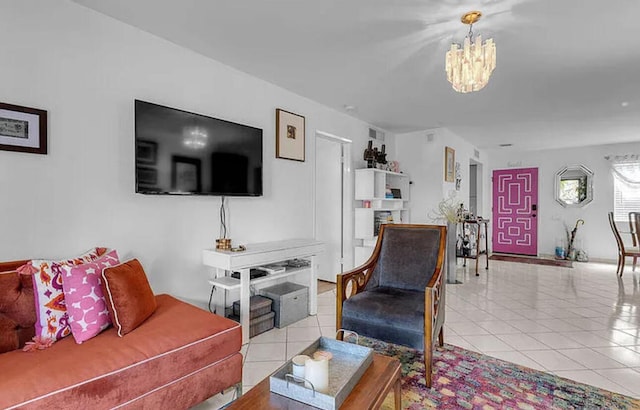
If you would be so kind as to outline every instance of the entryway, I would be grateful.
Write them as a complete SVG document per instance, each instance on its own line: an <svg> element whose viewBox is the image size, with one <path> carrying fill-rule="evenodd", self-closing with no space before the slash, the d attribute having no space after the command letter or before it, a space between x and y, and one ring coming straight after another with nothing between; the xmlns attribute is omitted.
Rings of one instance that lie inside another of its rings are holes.
<svg viewBox="0 0 640 410"><path fill-rule="evenodd" d="M349 162L351 141L325 132L317 131L315 141L315 182L314 238L325 243L325 253L318 256L319 265L318 270L318 279L335 283L337 274L342 273L345 268L345 261L349 261L348 249L352 248L348 243L347 218L351 216L348 197L348 185L350 169Z"/></svg>
<svg viewBox="0 0 640 410"><path fill-rule="evenodd" d="M537 224L538 202L538 168L523 168L519 169L494 170L492 179L493 191L493 248L493 252L537 256Z"/></svg>

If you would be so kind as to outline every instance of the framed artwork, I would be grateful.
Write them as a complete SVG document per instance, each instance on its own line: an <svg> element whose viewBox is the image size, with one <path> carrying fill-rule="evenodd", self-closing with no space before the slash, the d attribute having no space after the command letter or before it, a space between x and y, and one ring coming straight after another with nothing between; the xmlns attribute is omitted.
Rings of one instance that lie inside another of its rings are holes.
<svg viewBox="0 0 640 410"><path fill-rule="evenodd" d="M280 109L276 109L276 158L281 158L305 162L305 117Z"/></svg>
<svg viewBox="0 0 640 410"><path fill-rule="evenodd" d="M445 147L444 166L444 178L446 182L455 182L455 150L449 147Z"/></svg>
<svg viewBox="0 0 640 410"><path fill-rule="evenodd" d="M201 192L201 159L179 156L172 156L172 162L171 181L172 191L181 192Z"/></svg>
<svg viewBox="0 0 640 410"><path fill-rule="evenodd" d="M145 140L138 140L136 143L136 162L143 164L156 164L157 158L157 142L153 141Z"/></svg>
<svg viewBox="0 0 640 410"><path fill-rule="evenodd" d="M16 151L21 152L41 154L47 154L47 111L38 109L14 105L10 104L0 103L0 150Z"/></svg>
<svg viewBox="0 0 640 410"><path fill-rule="evenodd" d="M137 166L137 170L136 175L138 184L148 186L152 186L157 184L158 174L157 169L151 167Z"/></svg>

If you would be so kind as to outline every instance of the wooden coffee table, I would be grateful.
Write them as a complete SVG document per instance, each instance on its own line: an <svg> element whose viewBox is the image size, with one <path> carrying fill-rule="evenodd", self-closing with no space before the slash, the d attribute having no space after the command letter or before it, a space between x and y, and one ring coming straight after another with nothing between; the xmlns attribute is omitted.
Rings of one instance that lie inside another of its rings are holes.
<svg viewBox="0 0 640 410"><path fill-rule="evenodd" d="M358 410L379 408L387 395L393 387L396 410L401 410L401 370L400 363L397 359L377 354L374 354L372 363L363 375L340 408L341 410L348 409L354 409ZM228 409L240 410L245 409L251 410L260 409L285 409L294 410L312 409L316 408L275 393L271 393L269 387L269 378L267 377L245 394L231 404Z"/></svg>

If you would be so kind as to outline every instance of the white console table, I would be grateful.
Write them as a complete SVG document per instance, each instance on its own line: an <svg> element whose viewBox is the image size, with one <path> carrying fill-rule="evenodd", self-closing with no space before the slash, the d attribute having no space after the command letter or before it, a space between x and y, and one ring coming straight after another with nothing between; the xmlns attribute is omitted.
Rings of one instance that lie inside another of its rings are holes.
<svg viewBox="0 0 640 410"><path fill-rule="evenodd" d="M311 239L296 239L252 244L246 245L246 250L240 252L212 249L203 250L203 263L208 266L216 268L215 277L209 280L210 284L226 291L240 289L240 322L242 326L242 332L243 344L248 343L250 326L250 286L284 277L306 273L309 278L309 314L313 315L317 314L317 254L324 252L324 243ZM284 272L270 275L250 280L250 268L283 261L290 259L309 259L311 263L309 267L293 269L288 269ZM240 279L229 277L226 272L240 271ZM222 315L226 306L222 306Z"/></svg>

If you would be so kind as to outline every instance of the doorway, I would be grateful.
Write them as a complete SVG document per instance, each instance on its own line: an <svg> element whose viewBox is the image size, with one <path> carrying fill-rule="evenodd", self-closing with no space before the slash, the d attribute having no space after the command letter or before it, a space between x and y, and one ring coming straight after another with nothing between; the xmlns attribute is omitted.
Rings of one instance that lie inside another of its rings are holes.
<svg viewBox="0 0 640 410"><path fill-rule="evenodd" d="M315 140L314 199L314 237L325 244L325 252L318 256L318 280L336 283L336 275L343 272L347 268L346 263L350 258L347 251L350 247L348 239L348 222L351 215L348 198L348 183L350 171L350 147L351 141L346 139L323 132L317 130Z"/></svg>
<svg viewBox="0 0 640 410"><path fill-rule="evenodd" d="M469 167L469 211L474 217L483 216L483 209L482 205L483 191L482 177L483 173L483 164L470 158Z"/></svg>
<svg viewBox="0 0 640 410"><path fill-rule="evenodd" d="M492 179L493 189L493 230L493 252L537 256L537 225L538 203L538 168L524 168L520 169L494 170Z"/></svg>

